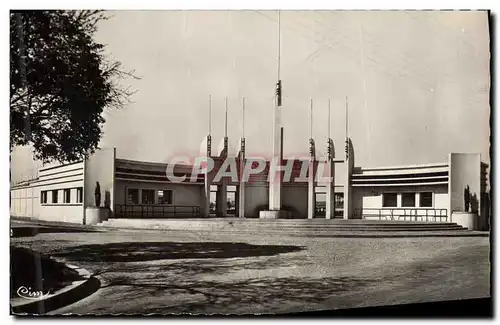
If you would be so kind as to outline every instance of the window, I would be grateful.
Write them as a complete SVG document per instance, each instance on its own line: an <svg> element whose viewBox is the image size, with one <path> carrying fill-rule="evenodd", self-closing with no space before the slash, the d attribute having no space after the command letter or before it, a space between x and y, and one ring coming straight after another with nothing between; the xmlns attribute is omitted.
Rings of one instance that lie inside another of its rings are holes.
<svg viewBox="0 0 500 325"><path fill-rule="evenodd" d="M70 203L71 201L71 190L69 189L64 189L63 194L63 203Z"/></svg>
<svg viewBox="0 0 500 325"><path fill-rule="evenodd" d="M42 191L41 194L41 202L42 204L46 204L47 202L47 191Z"/></svg>
<svg viewBox="0 0 500 325"><path fill-rule="evenodd" d="M142 190L142 204L154 204L154 190L150 190L149 189L145 190Z"/></svg>
<svg viewBox="0 0 500 325"><path fill-rule="evenodd" d="M335 204L335 208L338 209L343 209L344 207L344 193L335 193L334 200Z"/></svg>
<svg viewBox="0 0 500 325"><path fill-rule="evenodd" d="M335 208L334 216L337 217L343 216L344 202L344 193L335 193L334 198L334 205L335 203L334 210Z"/></svg>
<svg viewBox="0 0 500 325"><path fill-rule="evenodd" d="M77 189L77 203L82 203L83 201L83 189L84 188L80 187L78 188Z"/></svg>
<svg viewBox="0 0 500 325"><path fill-rule="evenodd" d="M158 190L158 204L172 204L173 199L172 201L173 194L172 190Z"/></svg>
<svg viewBox="0 0 500 325"><path fill-rule="evenodd" d="M326 194L324 193L315 193L315 212L314 210L315 216L325 216L326 214Z"/></svg>
<svg viewBox="0 0 500 325"><path fill-rule="evenodd" d="M423 192L425 193L420 193L420 207L432 207L433 205L433 193L431 192Z"/></svg>
<svg viewBox="0 0 500 325"><path fill-rule="evenodd" d="M130 204L139 204L139 190L137 189L127 189L127 203Z"/></svg>
<svg viewBox="0 0 500 325"><path fill-rule="evenodd" d="M402 196L402 207L415 207L415 193L403 193Z"/></svg>
<svg viewBox="0 0 500 325"><path fill-rule="evenodd" d="M58 203L58 190L52 190L52 203Z"/></svg>
<svg viewBox="0 0 500 325"><path fill-rule="evenodd" d="M397 207L397 193L384 193L383 196L383 207Z"/></svg>

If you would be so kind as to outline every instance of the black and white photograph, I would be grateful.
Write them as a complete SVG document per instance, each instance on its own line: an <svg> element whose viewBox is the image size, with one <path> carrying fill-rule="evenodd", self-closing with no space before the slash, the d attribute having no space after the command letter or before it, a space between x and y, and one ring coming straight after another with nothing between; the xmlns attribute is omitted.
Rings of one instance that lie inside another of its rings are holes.
<svg viewBox="0 0 500 325"><path fill-rule="evenodd" d="M9 10L10 126L10 314L14 316L234 316L341 315L349 317L374 316L397 317L470 316L493 317L492 290L492 44L493 14L487 10L303 10L279 9L116 10L64 9L43 10L13 9Z"/></svg>

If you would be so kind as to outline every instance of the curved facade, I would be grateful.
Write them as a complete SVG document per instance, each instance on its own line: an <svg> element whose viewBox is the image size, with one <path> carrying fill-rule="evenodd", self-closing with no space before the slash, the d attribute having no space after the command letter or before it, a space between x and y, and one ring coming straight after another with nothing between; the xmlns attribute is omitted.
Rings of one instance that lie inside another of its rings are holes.
<svg viewBox="0 0 500 325"><path fill-rule="evenodd" d="M116 149L102 149L86 161L40 169L38 179L11 187L11 215L57 221L85 223L85 209L96 205L94 193L96 182L99 182L103 198L99 205L112 211L111 217L128 218L148 218L235 217L258 218L259 214L269 203L269 190L271 162L250 158L243 159L254 171L245 182L241 182L242 170L241 157L233 157L237 171L234 178L222 173L226 157L215 157L214 169L208 173L201 172L199 166L187 163L176 164L172 169L175 176L185 176L183 181L172 181L167 174L168 164L116 159ZM453 222L452 212L464 210L464 188L469 187L471 195L470 210L475 211L485 220L489 217L489 199L487 185L487 165L481 162L479 154L450 154L448 161L443 163L409 166L378 167L374 168L351 166L344 160L332 159L332 181L333 218ZM286 159L282 162L284 179L282 186L282 205L291 218L308 218L309 208L314 218L326 218L327 184L322 177L329 163L322 160L312 160L312 175L308 158L300 159ZM246 187L242 196L239 192L242 186ZM209 195L205 194L206 185L209 189ZM257 170L259 163L264 165Z"/></svg>

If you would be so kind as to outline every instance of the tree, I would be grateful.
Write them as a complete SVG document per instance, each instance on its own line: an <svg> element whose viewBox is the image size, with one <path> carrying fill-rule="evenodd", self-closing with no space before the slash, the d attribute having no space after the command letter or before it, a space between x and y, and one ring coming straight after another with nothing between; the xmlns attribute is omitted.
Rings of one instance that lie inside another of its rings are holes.
<svg viewBox="0 0 500 325"><path fill-rule="evenodd" d="M120 86L119 80L128 77L136 78L132 72L123 71L121 62L108 60L104 54L105 46L96 42L93 37L99 22L109 18L101 11L10 11L10 99L11 127L10 132L11 150L17 145L31 145L34 149L34 157L45 162L52 161L66 162L84 159L97 150L102 133L101 128L105 121L101 114L105 108L119 109L129 102L129 97L134 92Z"/></svg>

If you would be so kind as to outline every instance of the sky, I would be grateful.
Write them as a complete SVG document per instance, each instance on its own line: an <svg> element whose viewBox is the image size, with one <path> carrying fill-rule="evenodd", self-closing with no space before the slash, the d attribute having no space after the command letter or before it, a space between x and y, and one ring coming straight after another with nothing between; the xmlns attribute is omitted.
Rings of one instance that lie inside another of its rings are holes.
<svg viewBox="0 0 500 325"><path fill-rule="evenodd" d="M283 88L284 153L286 157L307 155L310 132L310 102L313 98L313 135L319 155L323 155L328 135L328 102L331 102L331 136L335 144L337 157L342 157L345 132L345 105L348 97L349 117L348 126L355 152L356 166L369 167L447 162L449 152L480 152L483 160L489 164L489 93L490 89L488 16L486 12L434 11L281 11L281 60L280 71ZM111 11L112 18L100 24L96 39L106 45L107 55L123 63L125 69L133 69L140 80L121 80L123 87L131 86L137 92L131 97L132 103L120 110L106 109L101 147L116 147L118 158L163 162L178 154L197 155L202 140L208 133L208 97L212 97L212 141L216 149L224 134L224 100L228 98L228 134L232 148L230 152L235 153L242 130L242 97L246 100L245 129L247 155L269 157L271 153L275 84L277 80L278 15L275 11ZM33 170L28 148L21 148L13 154L12 174L25 177Z"/></svg>

